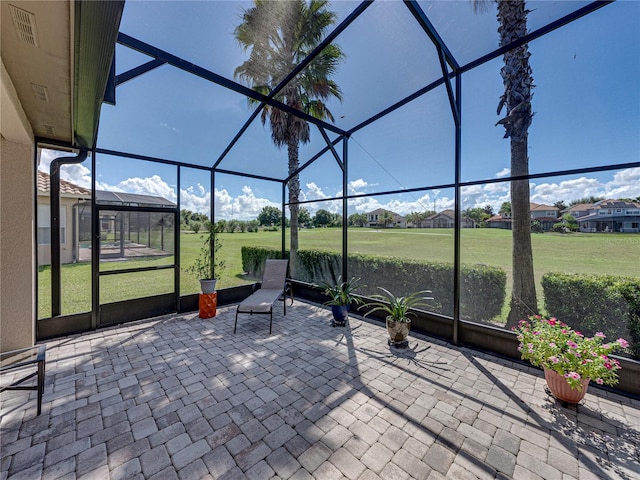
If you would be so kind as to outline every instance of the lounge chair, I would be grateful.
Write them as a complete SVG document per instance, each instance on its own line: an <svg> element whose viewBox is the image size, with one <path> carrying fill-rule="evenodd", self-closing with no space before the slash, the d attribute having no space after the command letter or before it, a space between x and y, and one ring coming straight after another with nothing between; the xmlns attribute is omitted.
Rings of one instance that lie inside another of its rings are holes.
<svg viewBox="0 0 640 480"><path fill-rule="evenodd" d="M237 323L239 313L260 314L270 314L270 324L269 333L271 336L273 315L273 306L280 298L284 296L284 315L286 315L286 293L289 289L292 305L293 303L293 297L291 292L290 285L287 285L286 278L288 260L267 259L266 261L261 288L257 290L239 304L237 308L234 327L234 334L236 333Z"/></svg>

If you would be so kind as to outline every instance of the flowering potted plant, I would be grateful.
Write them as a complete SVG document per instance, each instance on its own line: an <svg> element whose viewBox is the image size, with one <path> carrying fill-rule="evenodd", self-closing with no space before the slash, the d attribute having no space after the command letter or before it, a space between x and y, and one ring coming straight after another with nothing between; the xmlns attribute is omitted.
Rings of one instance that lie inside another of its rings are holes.
<svg viewBox="0 0 640 480"><path fill-rule="evenodd" d="M545 319L539 316L532 316L527 320L521 320L514 329L520 342L519 349L522 359L529 360L533 365L544 368L547 384L553 395L559 400L571 403L578 403L585 395L590 379L598 384L615 385L619 379L616 372L621 368L619 362L608 356L615 350L628 347L628 342L621 337L614 342L605 342L605 334L599 331L592 337L587 337L555 318Z"/></svg>

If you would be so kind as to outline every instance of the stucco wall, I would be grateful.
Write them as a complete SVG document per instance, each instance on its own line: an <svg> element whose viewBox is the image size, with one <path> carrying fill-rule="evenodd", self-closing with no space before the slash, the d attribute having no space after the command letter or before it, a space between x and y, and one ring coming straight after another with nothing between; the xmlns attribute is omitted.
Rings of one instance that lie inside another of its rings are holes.
<svg viewBox="0 0 640 480"><path fill-rule="evenodd" d="M33 145L11 142L2 137L0 141L0 351L6 351L33 345L35 340L34 323L35 314L34 285L34 227L33 218L34 204Z"/></svg>

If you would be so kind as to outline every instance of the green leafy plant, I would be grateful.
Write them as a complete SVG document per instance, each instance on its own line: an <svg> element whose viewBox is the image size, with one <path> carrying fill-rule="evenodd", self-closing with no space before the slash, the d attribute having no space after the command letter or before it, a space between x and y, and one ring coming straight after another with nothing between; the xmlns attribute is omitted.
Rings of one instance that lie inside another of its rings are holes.
<svg viewBox="0 0 640 480"><path fill-rule="evenodd" d="M330 298L324 305L329 305L346 306L351 304L352 302L358 305L362 303L362 299L354 294L361 287L357 284L361 279L353 277L349 280L343 282L341 276L339 276L337 282L333 284L326 282L322 282L320 286L324 289L324 294Z"/></svg>
<svg viewBox="0 0 640 480"><path fill-rule="evenodd" d="M410 322L409 315L415 315L410 309L430 306L429 302L434 300L432 296L424 296L433 293L429 290L418 291L405 296L396 296L389 291L382 287L378 287L384 294L377 294L370 296L375 301L366 303L358 309L374 307L364 315L365 317L372 313L379 311L385 312L393 321L400 322Z"/></svg>
<svg viewBox="0 0 640 480"><path fill-rule="evenodd" d="M534 366L550 369L563 376L572 389L582 389L580 380L588 378L599 384L615 385L619 378L615 372L620 369L620 363L615 359L608 357L613 351L628 347L628 343L625 339L620 338L614 342L605 342L605 334L597 331L593 337L586 336L554 318L546 319L540 316L530 316L528 320L521 320L514 330L520 343L518 349L521 353L522 359L530 361Z"/></svg>
<svg viewBox="0 0 640 480"><path fill-rule="evenodd" d="M201 236L203 243L198 256L192 265L185 269L186 272L195 276L201 280L211 280L219 278L225 267L224 260L214 261L215 254L219 251L222 246L222 242L216 234L215 226L209 224L209 230L207 234Z"/></svg>

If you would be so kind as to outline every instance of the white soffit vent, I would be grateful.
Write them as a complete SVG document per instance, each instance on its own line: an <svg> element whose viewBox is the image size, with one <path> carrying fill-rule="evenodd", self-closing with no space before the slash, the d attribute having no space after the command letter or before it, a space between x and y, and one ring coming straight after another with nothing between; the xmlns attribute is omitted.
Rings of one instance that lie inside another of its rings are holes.
<svg viewBox="0 0 640 480"><path fill-rule="evenodd" d="M19 39L38 48L38 39L35 21L35 15L12 5L9 5L9 7L16 30Z"/></svg>
<svg viewBox="0 0 640 480"><path fill-rule="evenodd" d="M31 83L31 87L35 97L45 102L49 102L48 94L48 90L46 86Z"/></svg>
<svg viewBox="0 0 640 480"><path fill-rule="evenodd" d="M55 130L54 126L48 123L43 123L43 127L46 134L49 135L55 135Z"/></svg>

